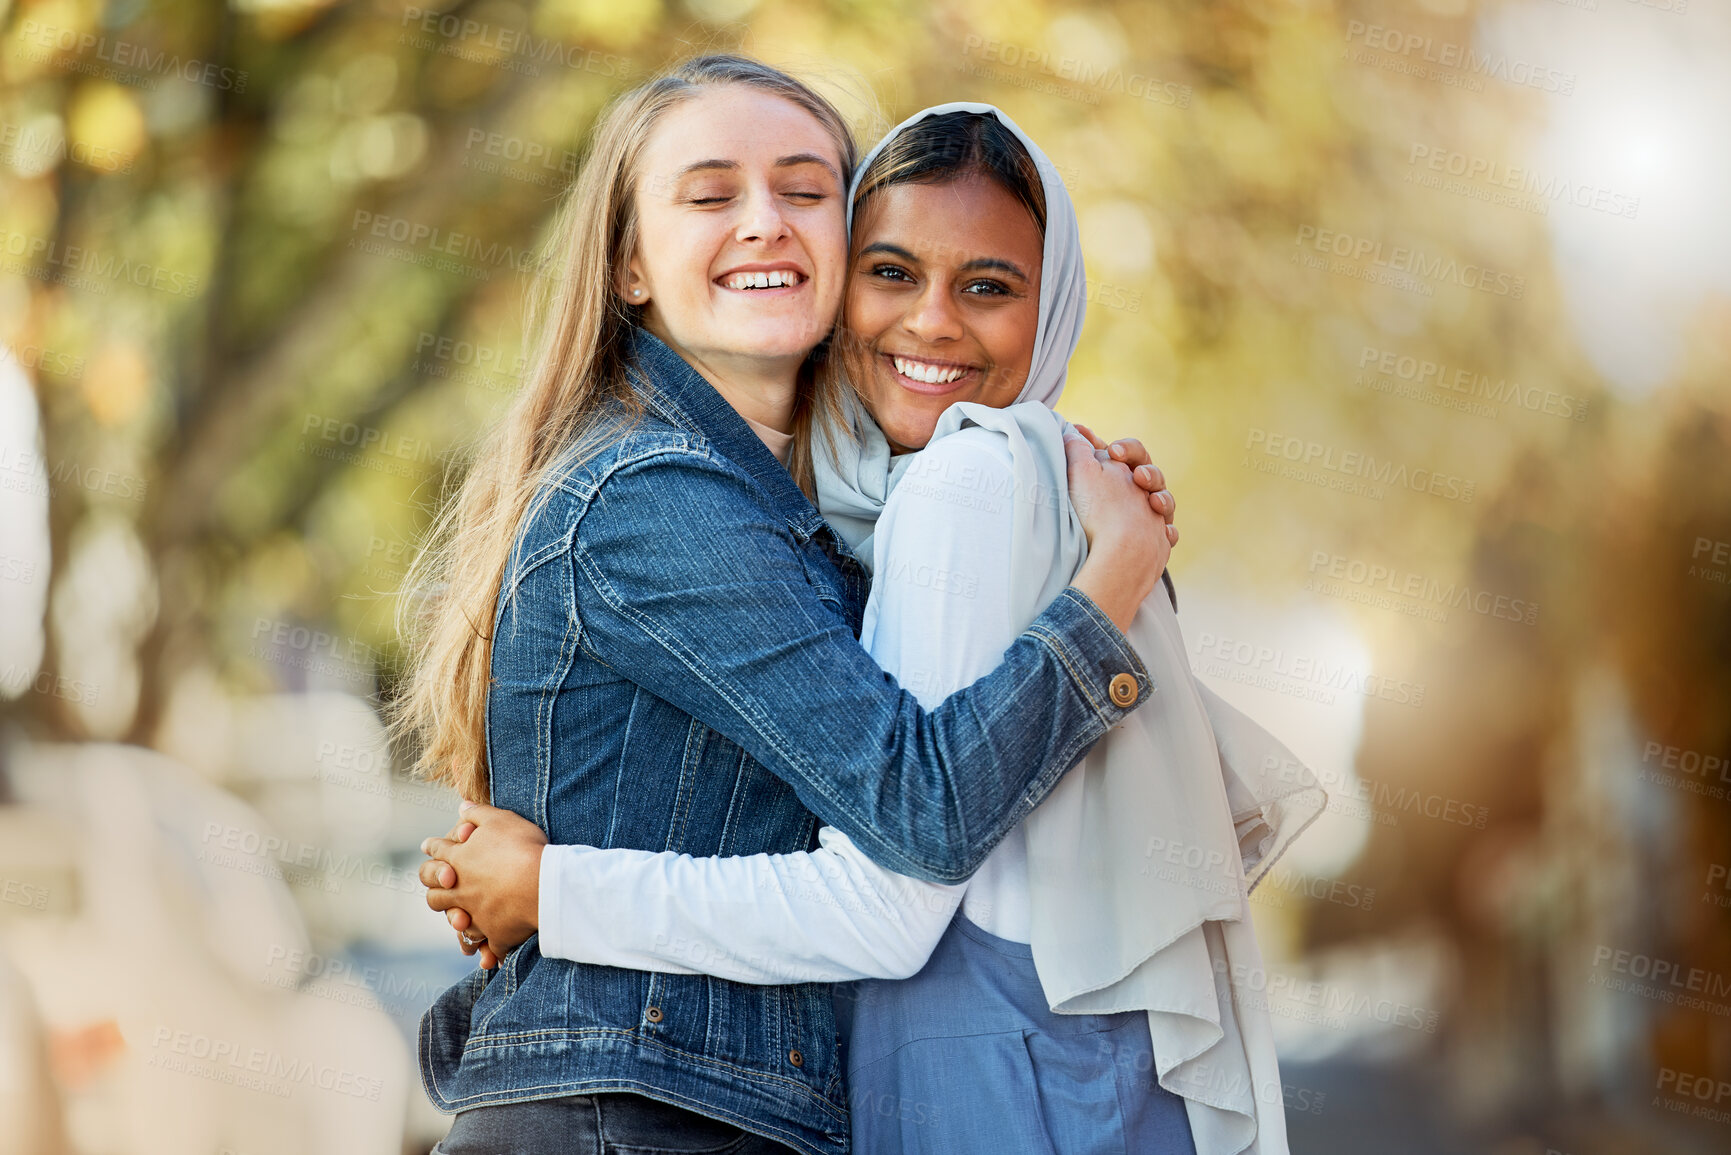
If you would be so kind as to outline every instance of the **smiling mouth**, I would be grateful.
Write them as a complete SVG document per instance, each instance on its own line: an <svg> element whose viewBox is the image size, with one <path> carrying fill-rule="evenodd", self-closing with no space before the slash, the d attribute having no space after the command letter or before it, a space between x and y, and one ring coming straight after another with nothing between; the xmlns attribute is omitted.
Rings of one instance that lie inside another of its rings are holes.
<svg viewBox="0 0 1731 1155"><path fill-rule="evenodd" d="M883 354L900 378L920 392L945 392L962 380L969 378L978 372L976 367L957 363L932 361L887 353Z"/></svg>
<svg viewBox="0 0 1731 1155"><path fill-rule="evenodd" d="M762 271L741 271L717 278L717 283L728 289L744 291L797 287L809 278L795 270L785 269Z"/></svg>

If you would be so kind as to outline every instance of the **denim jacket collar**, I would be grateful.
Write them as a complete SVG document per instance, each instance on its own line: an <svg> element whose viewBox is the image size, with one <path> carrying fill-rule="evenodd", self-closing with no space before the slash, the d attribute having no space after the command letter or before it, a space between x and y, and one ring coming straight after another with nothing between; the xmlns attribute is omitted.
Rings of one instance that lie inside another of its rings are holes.
<svg viewBox="0 0 1731 1155"><path fill-rule="evenodd" d="M801 540L807 540L826 526L821 515L757 435L719 392L668 345L640 326L632 333L632 357L646 379L645 401L672 422L702 435L732 462L744 470L768 491L772 508Z"/></svg>

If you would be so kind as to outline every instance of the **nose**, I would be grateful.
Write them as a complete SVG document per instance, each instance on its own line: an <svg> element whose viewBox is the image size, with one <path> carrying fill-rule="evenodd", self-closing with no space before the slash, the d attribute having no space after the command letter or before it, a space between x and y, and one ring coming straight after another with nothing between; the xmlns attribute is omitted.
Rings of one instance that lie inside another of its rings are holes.
<svg viewBox="0 0 1731 1155"><path fill-rule="evenodd" d="M749 189L743 197L741 215L736 227L736 241L772 244L788 236L788 226L774 195L767 187Z"/></svg>
<svg viewBox="0 0 1731 1155"><path fill-rule="evenodd" d="M902 328L923 342L934 342L960 339L964 334L964 326L947 283L941 278L933 277L926 282L902 319Z"/></svg>

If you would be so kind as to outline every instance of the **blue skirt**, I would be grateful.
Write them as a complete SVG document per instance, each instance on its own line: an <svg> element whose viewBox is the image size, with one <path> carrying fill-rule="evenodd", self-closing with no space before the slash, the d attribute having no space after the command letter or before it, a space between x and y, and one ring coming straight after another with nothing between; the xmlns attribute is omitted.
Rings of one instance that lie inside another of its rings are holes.
<svg viewBox="0 0 1731 1155"><path fill-rule="evenodd" d="M993 936L958 913L921 973L905 981L862 981L838 993L838 1017L847 1023L848 1079L855 1155L1196 1155L1182 1098L1159 1087L1145 1012L1098 1015L1060 1015L1050 1012L1035 971L1030 947Z"/></svg>

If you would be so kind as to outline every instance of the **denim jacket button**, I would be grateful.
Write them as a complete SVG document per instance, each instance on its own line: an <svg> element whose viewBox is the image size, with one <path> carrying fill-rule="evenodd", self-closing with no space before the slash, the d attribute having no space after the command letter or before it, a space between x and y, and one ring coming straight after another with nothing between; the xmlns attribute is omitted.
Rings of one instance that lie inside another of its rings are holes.
<svg viewBox="0 0 1731 1155"><path fill-rule="evenodd" d="M788 1057L791 1064L796 1067L801 1067L803 1064L803 1058L802 1054L798 1049L790 1050Z"/></svg>
<svg viewBox="0 0 1731 1155"><path fill-rule="evenodd" d="M1127 707L1135 702L1138 692L1136 679L1129 673L1121 673L1113 677L1109 685L1109 691L1112 702L1120 707Z"/></svg>
<svg viewBox="0 0 1731 1155"><path fill-rule="evenodd" d="M663 1011L658 1007L653 1006L648 1008L645 1014L646 1019L651 1023L660 1023L663 1019Z"/></svg>

